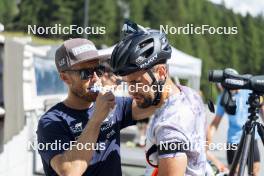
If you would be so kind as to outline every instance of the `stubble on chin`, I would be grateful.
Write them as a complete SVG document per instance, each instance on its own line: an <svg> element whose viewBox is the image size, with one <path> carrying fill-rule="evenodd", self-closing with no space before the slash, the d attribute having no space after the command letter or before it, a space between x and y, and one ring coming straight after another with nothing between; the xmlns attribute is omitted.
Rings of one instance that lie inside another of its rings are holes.
<svg viewBox="0 0 264 176"><path fill-rule="evenodd" d="M88 102L95 102L98 95L98 93L90 92L81 93L81 91L73 90L71 90L72 94L73 94L80 99Z"/></svg>

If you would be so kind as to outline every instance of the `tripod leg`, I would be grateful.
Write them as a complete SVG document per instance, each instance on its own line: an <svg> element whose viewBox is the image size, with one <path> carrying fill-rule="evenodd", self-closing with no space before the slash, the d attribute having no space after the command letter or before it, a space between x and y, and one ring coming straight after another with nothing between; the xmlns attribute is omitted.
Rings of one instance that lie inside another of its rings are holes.
<svg viewBox="0 0 264 176"><path fill-rule="evenodd" d="M253 171L254 155L254 147L255 133L255 129L256 125L254 123L253 126L251 127L253 127L251 132L250 133L252 134L249 148L248 161L248 175L253 176Z"/></svg>
<svg viewBox="0 0 264 176"><path fill-rule="evenodd" d="M245 138L245 142L243 147L242 152L241 160L239 168L238 176L244 176L245 167L247 162L249 151L250 145L252 134L248 133L250 134L247 134Z"/></svg>
<svg viewBox="0 0 264 176"><path fill-rule="evenodd" d="M242 151L245 141L245 132L243 129L243 133L242 136L240 140L240 142L238 146L238 149L235 154L234 158L232 162L231 167L229 174L229 176L234 176L235 172L236 174L236 169L238 165L240 157L240 155Z"/></svg>
<svg viewBox="0 0 264 176"><path fill-rule="evenodd" d="M262 124L258 123L257 127L259 136L260 136L263 144L264 146L264 126Z"/></svg>

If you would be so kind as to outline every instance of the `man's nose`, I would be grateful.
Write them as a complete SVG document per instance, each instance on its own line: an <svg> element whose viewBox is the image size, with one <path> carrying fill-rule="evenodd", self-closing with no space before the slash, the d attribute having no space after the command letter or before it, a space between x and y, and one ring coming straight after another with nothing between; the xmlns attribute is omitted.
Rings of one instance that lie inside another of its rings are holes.
<svg viewBox="0 0 264 176"><path fill-rule="evenodd" d="M97 75L96 72L94 72L92 78L91 77L91 82L94 83L98 81L100 81L100 79Z"/></svg>
<svg viewBox="0 0 264 176"><path fill-rule="evenodd" d="M137 93L136 87L135 89L133 86L130 86L128 90L129 95L131 96L135 96Z"/></svg>

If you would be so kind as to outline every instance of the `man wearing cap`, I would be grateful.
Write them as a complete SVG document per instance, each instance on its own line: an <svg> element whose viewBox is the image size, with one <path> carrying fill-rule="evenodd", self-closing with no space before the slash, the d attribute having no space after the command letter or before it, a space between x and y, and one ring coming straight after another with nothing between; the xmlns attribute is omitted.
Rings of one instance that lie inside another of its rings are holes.
<svg viewBox="0 0 264 176"><path fill-rule="evenodd" d="M57 104L47 111L41 118L39 122L37 132L38 140L38 144L46 147L38 148L41 156L44 170L46 175L79 175L94 176L98 175L103 176L121 176L120 147L120 130L128 126L135 124L135 119L141 119L148 116L136 107L132 107L132 99L123 97L115 97L112 92L100 93L92 92L91 89L103 72L103 68L99 66L99 61L104 57L98 55L97 49L91 41L84 39L71 39L66 41L56 50L55 61L60 77L64 81L68 87L68 96L64 101Z"/></svg>

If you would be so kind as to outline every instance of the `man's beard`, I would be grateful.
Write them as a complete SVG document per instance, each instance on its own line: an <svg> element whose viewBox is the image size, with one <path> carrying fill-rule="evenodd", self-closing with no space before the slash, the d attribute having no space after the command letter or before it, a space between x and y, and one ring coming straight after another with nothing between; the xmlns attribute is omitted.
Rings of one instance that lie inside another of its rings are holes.
<svg viewBox="0 0 264 176"><path fill-rule="evenodd" d="M86 92L80 91L73 89L71 90L72 94L73 94L77 97L85 101L90 102L95 102L98 95L98 93L90 92Z"/></svg>
<svg viewBox="0 0 264 176"><path fill-rule="evenodd" d="M151 106L152 106L153 100L153 98L149 96L148 97L142 96L141 96L143 99L143 103L140 103L136 102L137 106L140 108L145 109L143 108L147 108Z"/></svg>

